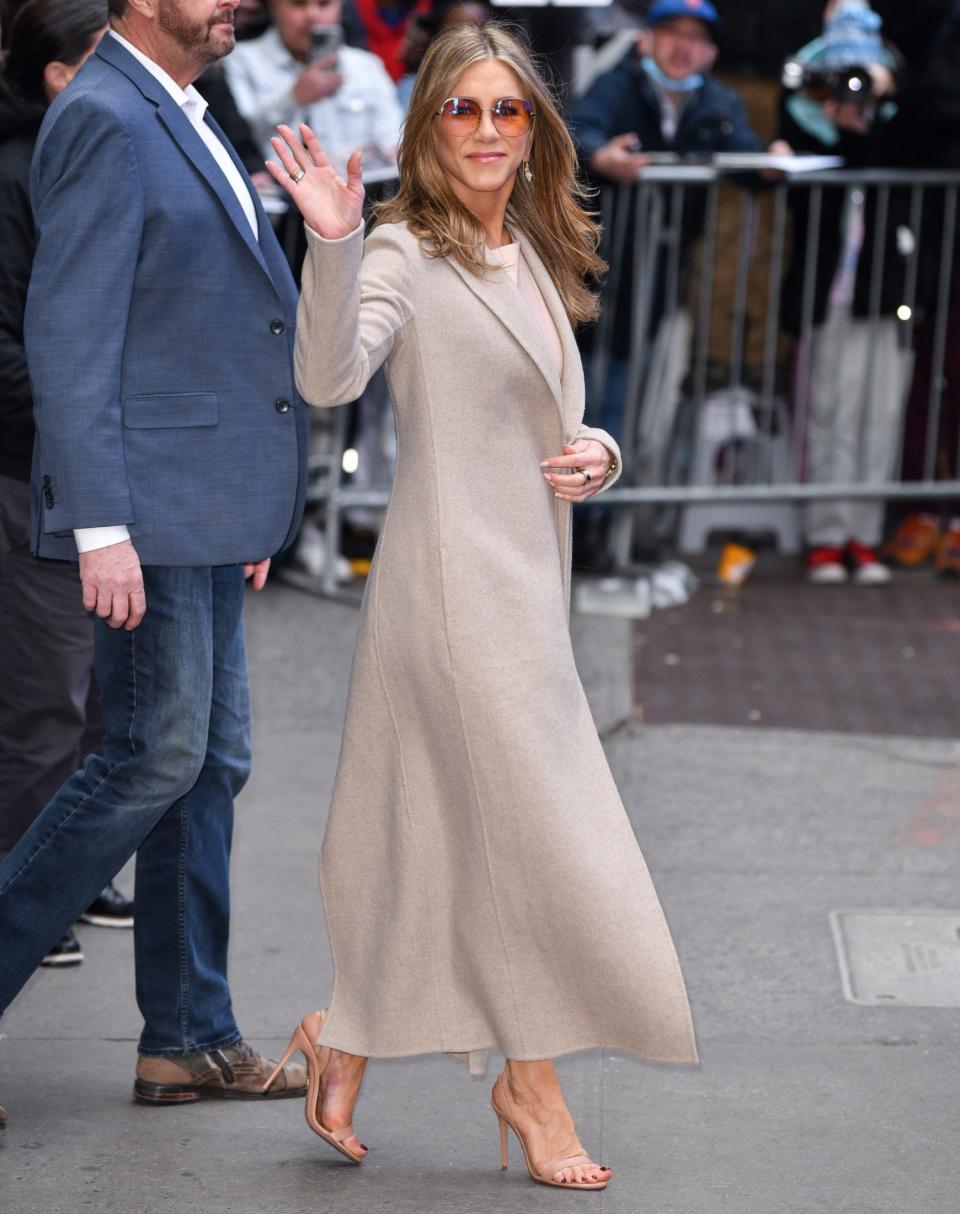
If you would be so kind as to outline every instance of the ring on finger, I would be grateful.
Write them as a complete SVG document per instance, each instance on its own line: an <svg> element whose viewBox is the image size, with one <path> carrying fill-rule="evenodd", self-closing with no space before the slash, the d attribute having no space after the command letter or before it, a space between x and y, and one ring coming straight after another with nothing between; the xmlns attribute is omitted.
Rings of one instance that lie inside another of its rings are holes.
<svg viewBox="0 0 960 1214"><path fill-rule="evenodd" d="M295 173L290 173L289 175L294 184L298 184L306 175L305 169L301 165Z"/></svg>
<svg viewBox="0 0 960 1214"><path fill-rule="evenodd" d="M585 469L580 469L584 479L583 483L585 487L591 483L592 477L590 473Z"/></svg>

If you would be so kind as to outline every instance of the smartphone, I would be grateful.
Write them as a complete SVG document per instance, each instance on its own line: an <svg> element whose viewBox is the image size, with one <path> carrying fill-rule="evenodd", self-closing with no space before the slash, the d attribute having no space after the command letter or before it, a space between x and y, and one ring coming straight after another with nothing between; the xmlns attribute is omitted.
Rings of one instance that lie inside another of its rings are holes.
<svg viewBox="0 0 960 1214"><path fill-rule="evenodd" d="M332 56L336 57L343 44L343 31L341 25L312 26L310 34L310 50L307 58L310 63L328 59ZM330 66L331 70L338 70L339 65L334 57L334 61Z"/></svg>

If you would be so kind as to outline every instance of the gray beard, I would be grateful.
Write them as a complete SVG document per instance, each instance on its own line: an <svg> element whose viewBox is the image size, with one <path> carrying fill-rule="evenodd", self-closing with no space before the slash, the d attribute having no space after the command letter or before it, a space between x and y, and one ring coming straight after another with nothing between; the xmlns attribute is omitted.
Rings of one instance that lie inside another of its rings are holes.
<svg viewBox="0 0 960 1214"><path fill-rule="evenodd" d="M211 27L207 24L201 25L193 22L180 11L177 0L160 0L157 13L158 24L161 30L176 41L183 51L194 54L210 63L216 62L232 51L236 39L230 39L221 44L211 39Z"/></svg>

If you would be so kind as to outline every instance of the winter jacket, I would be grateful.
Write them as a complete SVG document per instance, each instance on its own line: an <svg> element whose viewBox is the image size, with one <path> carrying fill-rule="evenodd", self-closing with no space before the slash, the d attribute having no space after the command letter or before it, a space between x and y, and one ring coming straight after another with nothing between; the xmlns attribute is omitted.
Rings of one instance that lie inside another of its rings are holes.
<svg viewBox="0 0 960 1214"><path fill-rule="evenodd" d="M876 251L878 189L872 185L865 190L864 234L857 264L852 311L855 318L868 318L874 300L878 315L889 318L905 302L907 269L914 246L910 229L910 188L893 188L888 193L887 219L883 235L882 268L876 296L873 270ZM819 327L827 317L830 293L843 253L849 186L827 186L822 189L811 324ZM868 135L841 131L839 144L828 148L798 125L782 106L780 134L798 153L840 155L849 170L892 167L887 144L887 124L879 115ZM798 336L803 326L804 287L812 188L801 183L790 188L789 209L792 219L791 259L783 285L783 321L786 331Z"/></svg>
<svg viewBox="0 0 960 1214"><path fill-rule="evenodd" d="M584 95L571 106L569 125L584 164L615 135L636 132L643 152L672 152L682 155L708 155L720 152L762 150L763 144L750 125L740 96L711 77L689 98L681 114L673 141L666 140L661 129L661 98L633 50L616 67L598 77ZM630 356L633 249L636 236L636 191L631 191L626 200L629 210L624 248L625 260L620 272L612 334L614 356L625 359ZM706 191L695 185L685 192L681 242L683 252L682 279L688 266L690 254L704 227ZM655 325L665 306L666 258L659 257L650 322ZM669 216L669 192L664 193L665 214ZM617 227L616 215L611 215L610 228ZM598 176L595 185L608 184Z"/></svg>

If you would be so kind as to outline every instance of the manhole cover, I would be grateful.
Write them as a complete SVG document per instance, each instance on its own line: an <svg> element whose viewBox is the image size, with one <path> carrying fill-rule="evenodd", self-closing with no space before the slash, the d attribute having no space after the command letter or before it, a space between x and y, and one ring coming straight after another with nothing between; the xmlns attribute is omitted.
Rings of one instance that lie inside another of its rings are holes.
<svg viewBox="0 0 960 1214"><path fill-rule="evenodd" d="M830 916L846 1000L857 1004L936 1007L960 1007L960 911L867 909L833 911Z"/></svg>

